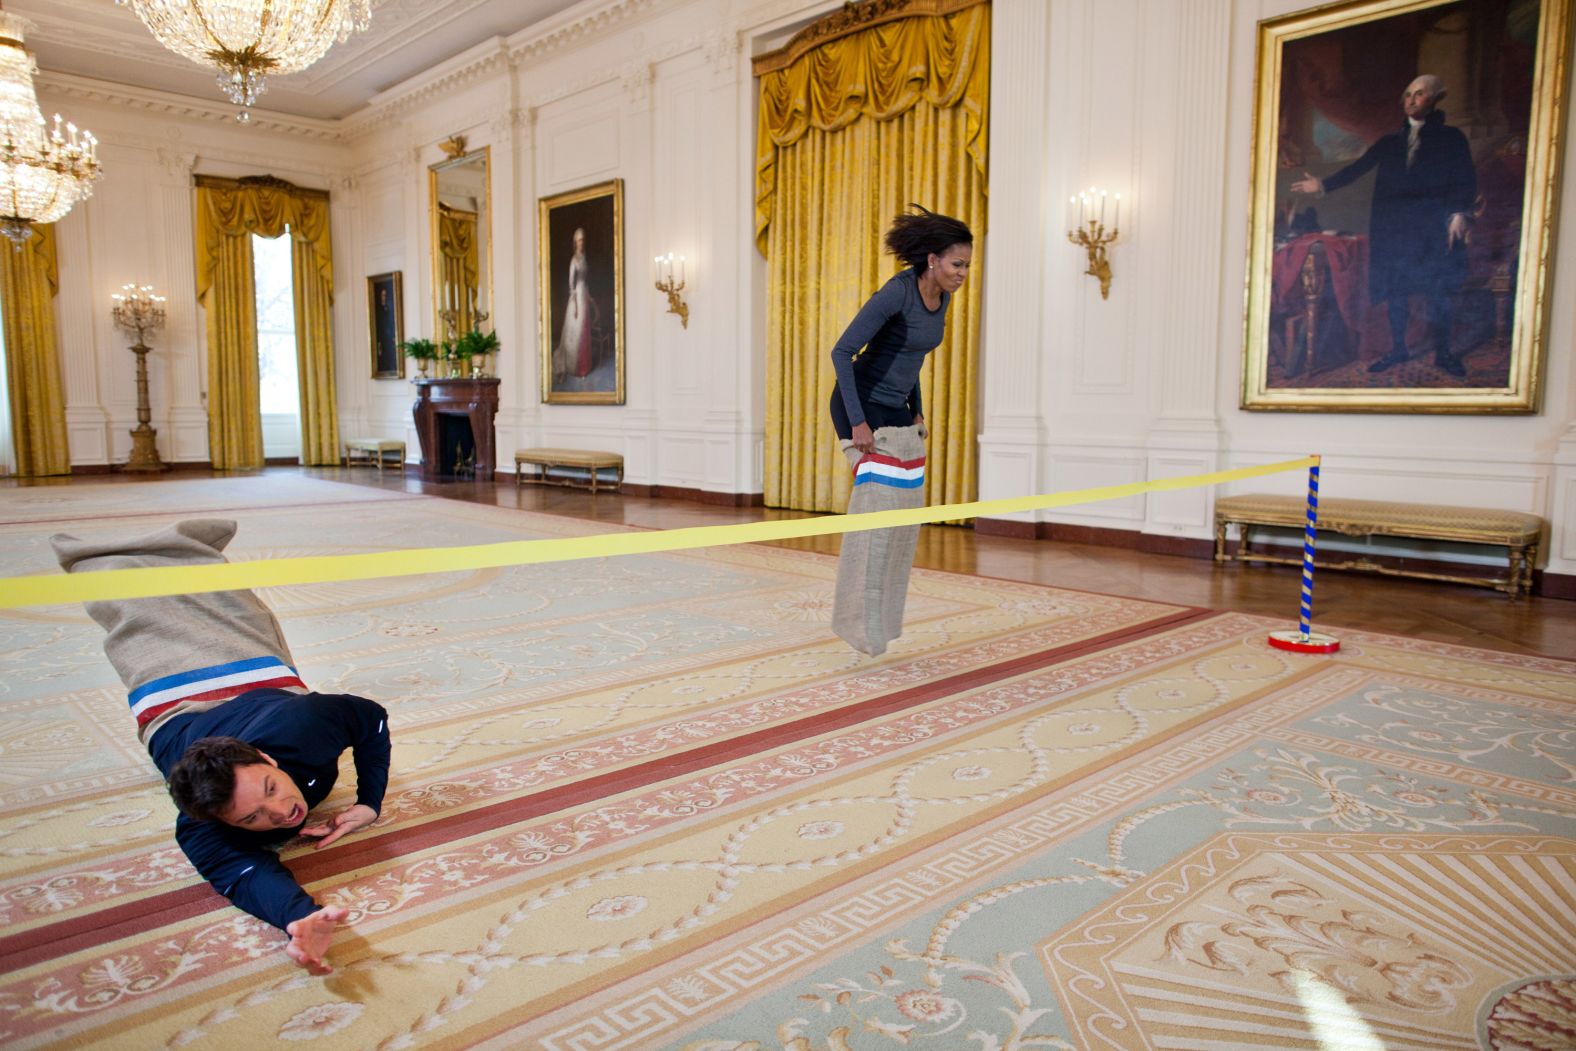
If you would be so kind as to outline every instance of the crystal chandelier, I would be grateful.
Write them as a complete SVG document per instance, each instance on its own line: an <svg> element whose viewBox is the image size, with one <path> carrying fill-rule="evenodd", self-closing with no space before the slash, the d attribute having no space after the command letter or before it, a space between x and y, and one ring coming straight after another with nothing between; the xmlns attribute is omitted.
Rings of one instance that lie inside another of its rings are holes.
<svg viewBox="0 0 1576 1051"><path fill-rule="evenodd" d="M41 114L32 79L37 63L23 48L24 31L32 25L21 17L0 10L0 230L18 249L30 238L32 223L51 223L63 217L78 200L91 196L92 184L101 173L96 154L96 138L72 124L63 125L58 114L51 132Z"/></svg>
<svg viewBox="0 0 1576 1051"><path fill-rule="evenodd" d="M180 55L218 70L218 83L230 100L242 107L251 107L265 90L265 76L301 71L320 59L333 43L345 41L353 30L364 31L370 24L371 0L115 0L119 6L131 6L161 44ZM240 116L244 123L249 117L244 108Z"/></svg>

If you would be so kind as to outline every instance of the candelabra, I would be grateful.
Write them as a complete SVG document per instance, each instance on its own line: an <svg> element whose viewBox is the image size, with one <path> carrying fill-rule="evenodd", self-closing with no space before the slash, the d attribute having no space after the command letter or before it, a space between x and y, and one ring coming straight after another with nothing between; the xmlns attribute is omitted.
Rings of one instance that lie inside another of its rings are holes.
<svg viewBox="0 0 1576 1051"><path fill-rule="evenodd" d="M655 286L658 291L666 294L668 299L668 312L680 316L682 327L687 328L689 308L678 293L685 288L684 256L664 255L655 258ZM674 263L676 259L678 266L677 274L675 277Z"/></svg>
<svg viewBox="0 0 1576 1051"><path fill-rule="evenodd" d="M1092 187L1073 196L1068 203L1078 205L1078 220L1074 230L1067 232L1071 242L1086 249L1089 267L1083 272L1098 279L1103 300L1108 297L1112 274L1106 247L1115 242L1119 235L1121 194L1114 196L1115 210L1112 225L1108 230L1105 224L1108 193Z"/></svg>
<svg viewBox="0 0 1576 1051"><path fill-rule="evenodd" d="M443 362L449 377L457 376L457 362L453 347L458 335L458 311L449 306L438 311L438 317L443 327L440 333L439 344L440 355L439 360ZM441 333L447 333L446 339Z"/></svg>
<svg viewBox="0 0 1576 1051"><path fill-rule="evenodd" d="M145 342L145 334L163 327L166 317L164 306L165 297L153 294L152 286L138 286L129 284L113 297L112 317L118 326L136 335L136 343L130 348L136 356L137 368L138 426L130 432L134 440L130 458L124 467L126 471L162 471L170 468L160 458L156 443L156 430L151 425L151 414L146 357L150 349Z"/></svg>

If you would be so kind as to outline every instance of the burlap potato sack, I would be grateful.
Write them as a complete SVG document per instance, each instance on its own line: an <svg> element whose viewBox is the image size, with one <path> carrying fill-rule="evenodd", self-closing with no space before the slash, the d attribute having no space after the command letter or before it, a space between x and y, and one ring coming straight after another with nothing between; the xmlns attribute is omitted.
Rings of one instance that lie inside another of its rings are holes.
<svg viewBox="0 0 1576 1051"><path fill-rule="evenodd" d="M269 609L250 589L200 594L85 603L88 614L106 631L105 652L128 691L131 711L137 723L139 740L146 744L161 724L180 712L214 707L247 690L267 686L305 691L281 629ZM236 522L218 519L191 519L144 536L120 540L82 540L64 533L49 538L61 567L68 572L223 563L222 552L236 533Z"/></svg>
<svg viewBox="0 0 1576 1051"><path fill-rule="evenodd" d="M919 529L916 525L843 534L834 602L833 631L855 649L870 655L882 654L890 641L901 635L904 607ZM925 432L920 426L880 428L874 432L875 452L864 455L849 441L841 441L842 451L856 475L848 509L848 514L924 506Z"/></svg>

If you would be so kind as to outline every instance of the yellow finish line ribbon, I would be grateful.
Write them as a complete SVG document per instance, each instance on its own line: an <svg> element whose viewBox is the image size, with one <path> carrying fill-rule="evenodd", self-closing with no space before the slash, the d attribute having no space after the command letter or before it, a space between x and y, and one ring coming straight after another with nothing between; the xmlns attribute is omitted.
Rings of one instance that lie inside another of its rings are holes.
<svg viewBox="0 0 1576 1051"><path fill-rule="evenodd" d="M1144 493L1201 487L1311 467L1319 462L1319 456L1197 475L1023 497L803 519L621 533L333 556L302 557L186 566L122 569L73 574L51 574L0 579L0 609L418 575L773 541L1034 511L1121 498Z"/></svg>

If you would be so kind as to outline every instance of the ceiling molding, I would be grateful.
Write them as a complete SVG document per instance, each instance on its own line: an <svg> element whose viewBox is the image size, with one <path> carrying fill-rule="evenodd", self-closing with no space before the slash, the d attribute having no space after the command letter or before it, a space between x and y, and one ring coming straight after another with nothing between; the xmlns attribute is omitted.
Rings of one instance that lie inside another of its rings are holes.
<svg viewBox="0 0 1576 1051"><path fill-rule="evenodd" d="M601 0L600 3L578 5L563 14L509 37L509 50L517 62L546 55L591 34L610 28L657 6L659 0Z"/></svg>
<svg viewBox="0 0 1576 1051"><path fill-rule="evenodd" d="M598 0L592 3L582 4L507 38L495 38L371 99L367 108L342 119L346 139L355 139L371 133L439 93L473 83L498 70L515 68L529 60L540 58L567 47L584 38L630 20L658 6L661 0ZM615 79L618 75L612 72L601 79Z"/></svg>
<svg viewBox="0 0 1576 1051"><path fill-rule="evenodd" d="M52 94L152 113L159 113L216 123L236 125L236 109L233 105L217 103L180 94L138 88L76 75L41 71L35 78L35 87ZM252 119L247 127L335 144L344 142L343 122L286 115L254 108Z"/></svg>
<svg viewBox="0 0 1576 1051"><path fill-rule="evenodd" d="M376 132L437 96L520 68L660 9L665 0L588 0L509 36L491 38L370 99L361 109L337 119L303 117L255 108L249 128L340 146ZM650 66L691 50L703 50L708 64L723 74L736 68L748 39L743 27L769 21L769 14L788 15L826 6L826 0L759 0L747 16L642 54L636 61L593 71L574 82L563 82L541 95L518 101L514 108L524 111L605 83L626 82L626 89L639 92L640 66ZM41 70L35 79L40 89L65 97L223 125L235 123L234 105L171 91L134 87L86 76ZM433 22L422 17L431 0L382 0L376 14L417 25L446 24L450 19ZM381 57L382 43L348 55L322 78L323 83L335 82ZM484 0L466 0L473 8Z"/></svg>
<svg viewBox="0 0 1576 1051"><path fill-rule="evenodd" d="M373 97L365 108L338 121L347 140L363 136L398 117L423 102L441 93L468 86L500 71L508 71L512 66L509 50L503 38L496 37L442 63L413 80Z"/></svg>
<svg viewBox="0 0 1576 1051"><path fill-rule="evenodd" d="M94 21L86 10L61 7L60 11L36 9L32 6L25 7L25 15L37 28L27 36L27 45L34 50L40 42L67 42L74 48L114 58L125 57L129 51L135 51L138 60L147 64L184 73L200 69L198 64L157 44L140 20L133 16L130 21Z"/></svg>
<svg viewBox="0 0 1576 1051"><path fill-rule="evenodd" d="M301 75L306 76L311 89L332 87L386 58L404 46L410 34L422 35L461 19L485 4L487 0L454 0L442 5L435 5L429 0L404 0L400 3L389 0L375 7L373 16L380 30L397 30L392 35L384 34L355 47L360 38L354 34L348 41L336 45L321 59Z"/></svg>

